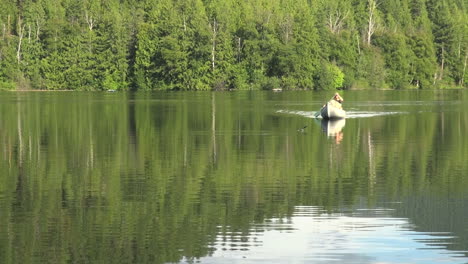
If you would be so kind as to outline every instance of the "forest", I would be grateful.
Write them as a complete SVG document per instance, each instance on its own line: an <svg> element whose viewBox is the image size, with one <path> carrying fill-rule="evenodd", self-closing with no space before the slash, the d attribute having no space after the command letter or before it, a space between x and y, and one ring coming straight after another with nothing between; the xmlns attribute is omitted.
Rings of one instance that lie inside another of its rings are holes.
<svg viewBox="0 0 468 264"><path fill-rule="evenodd" d="M466 0L233 0L0 0L0 89L11 90L182 90L267 90L279 88L287 90L366 89L414 89L467 88L466 71L468 55L468 18Z"/></svg>

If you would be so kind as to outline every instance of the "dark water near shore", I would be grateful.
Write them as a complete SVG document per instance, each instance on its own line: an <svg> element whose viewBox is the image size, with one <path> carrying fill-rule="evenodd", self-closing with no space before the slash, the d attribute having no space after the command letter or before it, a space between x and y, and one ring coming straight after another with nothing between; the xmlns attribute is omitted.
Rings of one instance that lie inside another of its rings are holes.
<svg viewBox="0 0 468 264"><path fill-rule="evenodd" d="M331 96L332 92L257 92L213 93L209 92L147 93L102 93L46 92L0 93L0 263L156 263L189 262L212 263L468 263L468 90L445 91L345 91L343 95L349 119L332 123L314 119L314 113Z"/></svg>

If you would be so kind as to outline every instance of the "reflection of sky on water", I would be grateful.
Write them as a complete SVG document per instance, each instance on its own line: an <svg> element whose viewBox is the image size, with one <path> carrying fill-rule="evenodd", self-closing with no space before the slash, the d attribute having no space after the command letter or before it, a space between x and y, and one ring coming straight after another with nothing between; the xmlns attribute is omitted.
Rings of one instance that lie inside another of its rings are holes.
<svg viewBox="0 0 468 264"><path fill-rule="evenodd" d="M468 259L460 252L449 251L443 246L449 243L450 234L415 232L406 218L391 218L391 211L385 210L365 210L360 213L355 212L348 214L337 213L329 214L323 212L317 207L305 207L297 207L294 215L289 219L272 219L260 225L253 225L247 237L235 232L227 232L225 237L219 235L217 241L213 246L216 250L211 257L200 258L200 263L376 263L467 263Z"/></svg>

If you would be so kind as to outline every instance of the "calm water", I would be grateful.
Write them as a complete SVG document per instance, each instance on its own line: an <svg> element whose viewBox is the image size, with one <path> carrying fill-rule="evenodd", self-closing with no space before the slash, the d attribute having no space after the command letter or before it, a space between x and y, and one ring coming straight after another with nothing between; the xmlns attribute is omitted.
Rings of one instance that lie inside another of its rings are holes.
<svg viewBox="0 0 468 264"><path fill-rule="evenodd" d="M174 93L86 93L62 92L0 93L0 263L163 263L184 262L217 263L468 263L468 91L348 91L343 93L349 116L344 122L327 123L313 118L315 112L331 96L332 92Z"/></svg>

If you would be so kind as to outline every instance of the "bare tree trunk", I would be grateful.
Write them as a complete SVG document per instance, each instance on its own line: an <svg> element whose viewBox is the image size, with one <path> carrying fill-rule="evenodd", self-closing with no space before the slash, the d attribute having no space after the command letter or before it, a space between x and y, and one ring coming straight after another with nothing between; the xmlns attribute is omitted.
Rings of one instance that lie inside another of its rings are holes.
<svg viewBox="0 0 468 264"><path fill-rule="evenodd" d="M440 73L438 76L439 80L442 80L444 73L444 68L445 58L444 54L445 50L444 51L444 46L442 46L441 60Z"/></svg>
<svg viewBox="0 0 468 264"><path fill-rule="evenodd" d="M40 29L40 25L39 20L36 20L36 40L39 40Z"/></svg>
<svg viewBox="0 0 468 264"><path fill-rule="evenodd" d="M212 55L211 53L212 71L216 70L215 69L215 59L216 45L216 41L218 25L215 18L214 20L213 18L213 24L211 25L212 31Z"/></svg>
<svg viewBox="0 0 468 264"><path fill-rule="evenodd" d="M31 41L31 26L32 25L28 24L28 43L32 42Z"/></svg>
<svg viewBox="0 0 468 264"><path fill-rule="evenodd" d="M360 43L360 39L359 35L356 35L357 40L357 44L358 54L361 54Z"/></svg>
<svg viewBox="0 0 468 264"><path fill-rule="evenodd" d="M293 20L288 14L285 19L283 23L282 22L282 27L284 35L284 42L287 43L288 43L291 37L293 30Z"/></svg>
<svg viewBox="0 0 468 264"><path fill-rule="evenodd" d="M93 16L89 16L87 11L85 11L85 18L86 22L88 25L89 30L92 31L94 27L95 23L95 20L91 17Z"/></svg>
<svg viewBox="0 0 468 264"><path fill-rule="evenodd" d="M237 60L238 64L240 62L241 48L241 39L239 36L238 41L238 45L237 49L238 47L237 56Z"/></svg>
<svg viewBox="0 0 468 264"><path fill-rule="evenodd" d="M21 17L18 17L18 36L19 38L17 52L17 60L18 64L20 63L21 59L21 49L22 41L24 33L24 26L22 26L22 24Z"/></svg>
<svg viewBox="0 0 468 264"><path fill-rule="evenodd" d="M328 18L327 25L330 30L333 34L339 33L341 30L342 29L344 20L346 19L349 13L349 11L346 11L343 15L341 11L342 10L335 10L337 11L333 14L332 12L329 13Z"/></svg>
<svg viewBox="0 0 468 264"><path fill-rule="evenodd" d="M9 36L11 31L10 28L11 26L10 15L8 15L7 22L7 33Z"/></svg>
<svg viewBox="0 0 468 264"><path fill-rule="evenodd" d="M461 41L459 41L458 46L458 58L460 58L461 54Z"/></svg>
<svg viewBox="0 0 468 264"><path fill-rule="evenodd" d="M468 53L468 52L467 50L465 54L464 65L463 70L462 77L460 81L460 86L463 86L464 84L464 79L467 65Z"/></svg>
<svg viewBox="0 0 468 264"><path fill-rule="evenodd" d="M369 13L368 22L368 27L366 36L367 40L366 41L368 45L370 45L372 36L375 32L376 28L376 20L375 13L377 5L375 0L368 0L368 9Z"/></svg>

